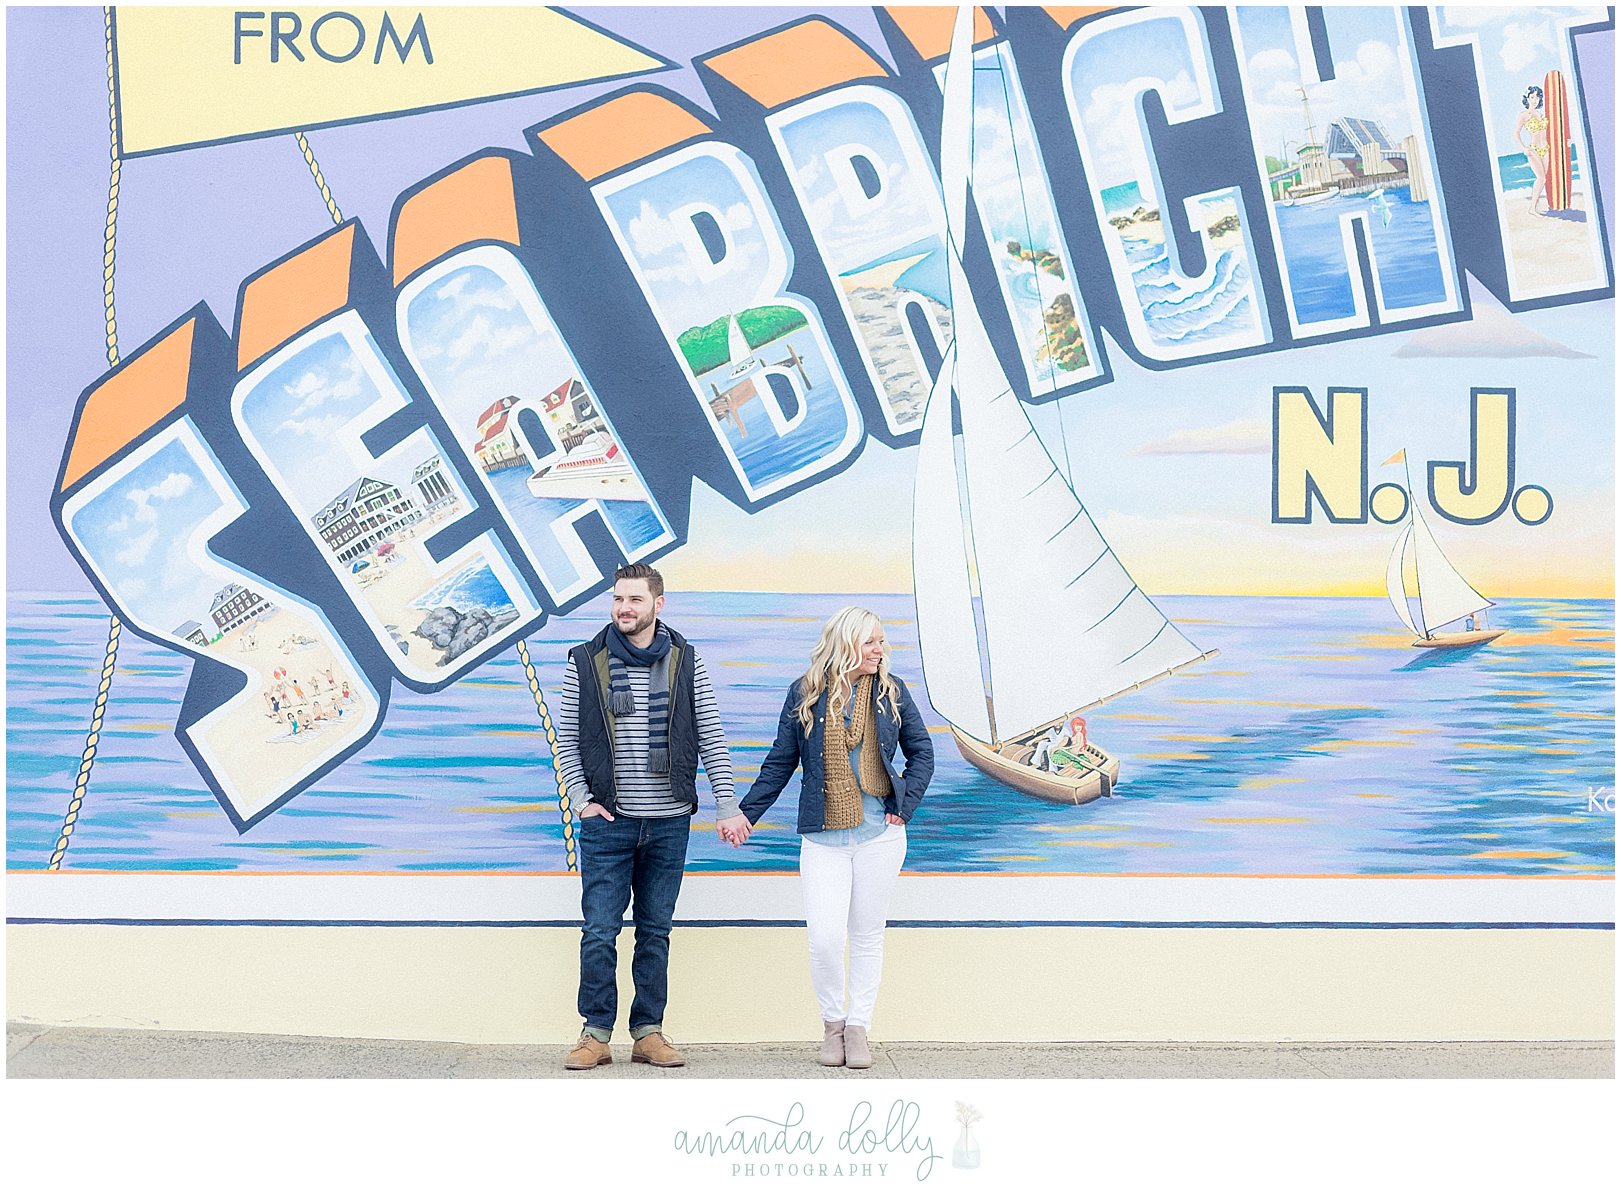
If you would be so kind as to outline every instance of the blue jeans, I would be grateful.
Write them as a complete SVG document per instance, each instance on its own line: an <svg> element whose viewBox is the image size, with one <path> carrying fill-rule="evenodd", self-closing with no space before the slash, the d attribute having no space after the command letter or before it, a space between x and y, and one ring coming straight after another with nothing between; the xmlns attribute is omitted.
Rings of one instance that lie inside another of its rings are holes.
<svg viewBox="0 0 1621 1189"><path fill-rule="evenodd" d="M617 1017L616 944L626 907L633 904L635 936L632 969L635 992L628 1021L633 1036L661 1028L667 998L669 938L684 869L690 833L690 817L640 818L617 814L612 822L597 815L581 819L579 843L583 920L578 1008L587 1028L611 1033Z"/></svg>

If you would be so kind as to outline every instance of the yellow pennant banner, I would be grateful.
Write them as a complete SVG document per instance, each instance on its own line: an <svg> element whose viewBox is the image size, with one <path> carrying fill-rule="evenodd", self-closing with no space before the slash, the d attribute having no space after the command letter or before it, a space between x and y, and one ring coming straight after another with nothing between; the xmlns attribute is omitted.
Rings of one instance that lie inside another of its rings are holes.
<svg viewBox="0 0 1621 1189"><path fill-rule="evenodd" d="M322 8L120 7L115 10L116 78L123 154L136 155L532 92L658 70L670 63L562 11L536 7Z"/></svg>

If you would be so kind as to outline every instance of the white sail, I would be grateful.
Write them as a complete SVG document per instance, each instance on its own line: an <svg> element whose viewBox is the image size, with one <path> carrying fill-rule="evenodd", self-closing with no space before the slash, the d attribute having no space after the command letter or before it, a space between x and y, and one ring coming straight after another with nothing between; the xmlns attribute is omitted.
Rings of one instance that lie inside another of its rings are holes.
<svg viewBox="0 0 1621 1189"><path fill-rule="evenodd" d="M1451 564L1442 552L1419 509L1416 497L1413 501L1412 521L1420 615L1425 635L1438 627L1481 611L1494 604L1472 587Z"/></svg>
<svg viewBox="0 0 1621 1189"><path fill-rule="evenodd" d="M1406 597L1403 573L1407 546L1414 536L1410 523L1398 536L1387 567L1387 594L1396 613L1407 628L1416 635L1424 634L1414 622Z"/></svg>
<svg viewBox="0 0 1621 1189"><path fill-rule="evenodd" d="M988 743L992 738L975 621L953 440L950 378L953 358L949 349L926 408L918 450L914 497L913 536L913 568L918 630L927 694L936 711L965 733Z"/></svg>
<svg viewBox="0 0 1621 1189"><path fill-rule="evenodd" d="M750 358L751 352L740 326L738 318L734 314L730 321L728 340L729 358L731 363L735 366L751 362Z"/></svg>
<svg viewBox="0 0 1621 1189"><path fill-rule="evenodd" d="M963 467L961 479L980 590L997 735L1012 738L1200 658L1201 652L1168 621L1131 579L1054 463L1013 391L986 333L962 268L972 116L972 6L959 11L946 77L941 167L950 242L946 257L956 341L942 374L951 378L962 417ZM946 547L948 535L963 540L962 528L949 525L915 545L916 552ZM931 402L937 442L949 424L949 404L939 392ZM928 651L927 627L920 609L919 630ZM941 453L938 449L925 464L932 475Z"/></svg>
<svg viewBox="0 0 1621 1189"><path fill-rule="evenodd" d="M966 238L966 213L972 154L974 77L973 48L974 5L958 7L944 78L940 177L948 238L948 256L960 261ZM954 309L959 296L968 298L966 286L959 293L953 276L952 300Z"/></svg>
<svg viewBox="0 0 1621 1189"><path fill-rule="evenodd" d="M970 525L979 577L997 727L1003 738L1013 737L1200 658L1200 650L1174 627L1135 584L1055 465L1006 380L977 373L971 361L959 356L957 366Z"/></svg>

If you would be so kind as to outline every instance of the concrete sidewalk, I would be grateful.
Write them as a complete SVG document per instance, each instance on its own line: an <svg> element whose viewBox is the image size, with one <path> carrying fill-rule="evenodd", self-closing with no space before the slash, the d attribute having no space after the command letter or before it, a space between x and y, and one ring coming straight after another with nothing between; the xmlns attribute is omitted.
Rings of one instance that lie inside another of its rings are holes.
<svg viewBox="0 0 1621 1189"><path fill-rule="evenodd" d="M484 1044L42 1026L10 1021L7 1030L8 1078L573 1078L578 1080L700 1078L1288 1078L1614 1078L1614 1047L1612 1042L1287 1042L960 1044L920 1042L874 1043L876 1066L867 1072L820 1068L812 1044L685 1044L686 1068L665 1070L630 1063L629 1041L614 1044L615 1064L575 1074L561 1069L565 1046Z"/></svg>

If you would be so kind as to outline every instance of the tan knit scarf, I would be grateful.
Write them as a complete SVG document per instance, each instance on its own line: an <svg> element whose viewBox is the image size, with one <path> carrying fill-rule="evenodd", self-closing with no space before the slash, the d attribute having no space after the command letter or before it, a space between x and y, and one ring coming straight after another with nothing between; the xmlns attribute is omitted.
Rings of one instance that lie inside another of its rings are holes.
<svg viewBox="0 0 1621 1189"><path fill-rule="evenodd" d="M850 829L863 822L861 796L863 791L882 799L893 788L879 753L876 718L872 711L874 677L863 674L855 681L851 696L853 705L850 724L843 724L843 707L829 704L824 730L824 830ZM859 743L861 747L859 783L850 765L849 756Z"/></svg>

